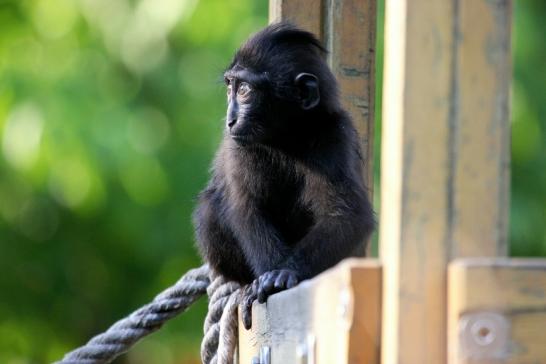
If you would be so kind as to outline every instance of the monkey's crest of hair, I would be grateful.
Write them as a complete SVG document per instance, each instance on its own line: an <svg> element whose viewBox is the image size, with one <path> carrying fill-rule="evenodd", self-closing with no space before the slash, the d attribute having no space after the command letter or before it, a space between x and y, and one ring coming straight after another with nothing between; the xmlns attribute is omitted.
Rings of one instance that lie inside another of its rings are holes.
<svg viewBox="0 0 546 364"><path fill-rule="evenodd" d="M337 81L324 60L324 55L328 52L314 34L300 29L288 22L281 22L272 24L250 37L237 51L228 69L243 68L259 73L267 72L267 77L275 90L284 90L288 95L278 94L280 98L288 97L293 84L294 77L298 74L303 72L310 73L316 76L321 84L328 85L327 89L321 87L321 105L325 107L325 111L338 110L338 90Z"/></svg>
<svg viewBox="0 0 546 364"><path fill-rule="evenodd" d="M281 22L270 25L254 35L243 44L238 51L235 58L244 64L246 60L249 64L246 65L250 66L252 63L263 62L273 58L280 53L278 48L297 48L315 53L325 54L327 52L318 39L311 33L297 28L289 22Z"/></svg>

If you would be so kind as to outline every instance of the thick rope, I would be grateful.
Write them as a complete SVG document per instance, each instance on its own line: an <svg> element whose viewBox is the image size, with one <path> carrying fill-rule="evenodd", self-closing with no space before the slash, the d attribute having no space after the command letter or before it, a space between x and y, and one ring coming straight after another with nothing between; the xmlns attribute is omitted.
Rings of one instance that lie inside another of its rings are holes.
<svg viewBox="0 0 546 364"><path fill-rule="evenodd" d="M204 336L201 347L201 357L203 364L233 364L234 360L237 341L238 320L237 311L240 299L241 285L235 282L227 281L223 276L216 276L210 285L207 290L209 297L208 313L204 325Z"/></svg>
<svg viewBox="0 0 546 364"><path fill-rule="evenodd" d="M237 340L237 309L239 301L240 286L234 282L230 282L219 276L213 276L207 265L203 266L186 273L176 284L157 295L151 303L141 308L112 325L107 331L92 338L87 344L65 355L63 359L55 364L106 364L127 351L139 340L157 330L167 321L183 312L205 293L210 296L209 311L205 321L205 335L201 348L203 364L232 364Z"/></svg>

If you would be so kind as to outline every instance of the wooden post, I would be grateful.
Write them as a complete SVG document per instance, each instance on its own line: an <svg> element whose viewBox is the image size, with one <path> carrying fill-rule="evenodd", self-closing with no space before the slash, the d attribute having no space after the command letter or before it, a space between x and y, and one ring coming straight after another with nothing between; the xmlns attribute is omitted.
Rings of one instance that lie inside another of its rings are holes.
<svg viewBox="0 0 546 364"><path fill-rule="evenodd" d="M509 132L508 113L508 87L510 76L510 23L511 5L509 0L396 0L386 2L385 54L381 194L380 254L384 265L384 296L382 358L384 364L445 364L447 357L446 317L447 265L451 258L468 255L493 256L506 254Z"/></svg>
<svg viewBox="0 0 546 364"><path fill-rule="evenodd" d="M304 29L313 32L325 45L329 52L328 57L328 62L339 83L342 102L344 106L349 112L359 132L364 161L366 165L363 172L371 199L373 191L373 140L375 88L375 53L376 19L376 0L270 0L269 5L270 12L269 16L270 22L289 21Z"/></svg>
<svg viewBox="0 0 546 364"><path fill-rule="evenodd" d="M324 41L330 53L328 59L331 68L339 83L343 105L351 115L359 132L363 157L366 164L364 171L364 176L369 192L370 199L373 200L373 146L374 130L375 74L376 8L376 0L327 0L325 5L324 36Z"/></svg>
<svg viewBox="0 0 546 364"><path fill-rule="evenodd" d="M546 348L544 334L546 326L546 259L467 258L459 260L451 264L449 270L449 364L499 364L542 363L546 362Z"/></svg>
<svg viewBox="0 0 546 364"><path fill-rule="evenodd" d="M315 34L320 39L322 39L322 11L323 9L321 0L269 0L269 21L270 23L282 21L288 21L302 28Z"/></svg>

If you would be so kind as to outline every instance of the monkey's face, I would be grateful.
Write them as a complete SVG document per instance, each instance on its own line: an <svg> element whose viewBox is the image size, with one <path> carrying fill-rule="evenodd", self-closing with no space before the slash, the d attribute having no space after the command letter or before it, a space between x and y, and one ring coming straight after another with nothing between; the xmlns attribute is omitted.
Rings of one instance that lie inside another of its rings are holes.
<svg viewBox="0 0 546 364"><path fill-rule="evenodd" d="M308 73L300 73L293 79L286 80L281 87L275 88L269 78L267 72L254 72L236 65L224 74L227 90L227 103L226 128L230 136L240 145L248 145L257 143L268 144L278 144L285 135L289 133L298 115L317 106L320 100L317 77Z"/></svg>
<svg viewBox="0 0 546 364"><path fill-rule="evenodd" d="M239 67L233 67L224 74L227 92L227 103L226 128L229 134L238 144L245 145L257 143L264 143L267 138L271 133L268 127L269 124L266 110L269 109L266 84L267 86L266 74L261 74Z"/></svg>

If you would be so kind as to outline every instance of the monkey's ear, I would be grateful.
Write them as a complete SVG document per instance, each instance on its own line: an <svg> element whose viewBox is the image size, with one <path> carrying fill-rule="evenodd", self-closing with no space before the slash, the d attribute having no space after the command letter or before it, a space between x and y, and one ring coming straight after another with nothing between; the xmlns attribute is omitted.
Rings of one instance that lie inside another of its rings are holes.
<svg viewBox="0 0 546 364"><path fill-rule="evenodd" d="M318 78L314 75L309 73L301 73L296 76L294 81L296 85L300 91L301 99L301 107L305 110L309 110L317 106L320 101L319 82Z"/></svg>

